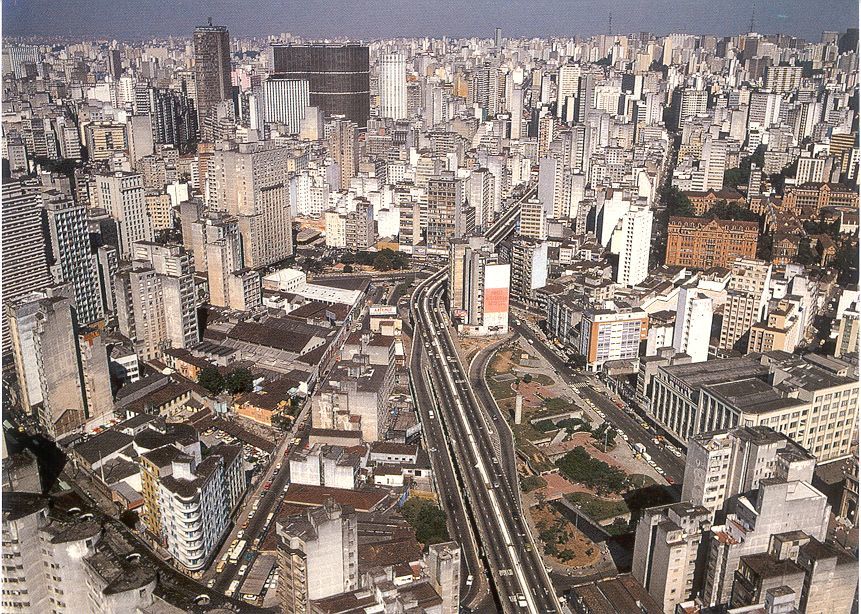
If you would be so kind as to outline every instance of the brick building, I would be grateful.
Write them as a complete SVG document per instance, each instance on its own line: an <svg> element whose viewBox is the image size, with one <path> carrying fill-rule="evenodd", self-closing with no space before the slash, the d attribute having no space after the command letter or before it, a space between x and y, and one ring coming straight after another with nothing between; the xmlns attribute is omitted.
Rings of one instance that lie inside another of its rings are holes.
<svg viewBox="0 0 861 614"><path fill-rule="evenodd" d="M671 217L668 226L668 235L665 262L668 265L675 265L703 269L718 266L728 268L737 257L755 258L759 230L757 222L681 217Z"/></svg>

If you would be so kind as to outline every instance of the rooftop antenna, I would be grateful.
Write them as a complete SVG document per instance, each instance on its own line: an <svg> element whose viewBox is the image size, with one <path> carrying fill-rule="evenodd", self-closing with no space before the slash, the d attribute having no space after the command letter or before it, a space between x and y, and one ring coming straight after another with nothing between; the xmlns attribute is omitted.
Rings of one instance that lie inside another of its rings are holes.
<svg viewBox="0 0 861 614"><path fill-rule="evenodd" d="M752 4L752 10L751 17L749 25L749 29L748 32L750 33L754 33L755 31L755 4Z"/></svg>
<svg viewBox="0 0 861 614"><path fill-rule="evenodd" d="M208 20L208 25L211 26L213 25L213 22L212 17L209 17Z"/></svg>
<svg viewBox="0 0 861 614"><path fill-rule="evenodd" d="M612 35L612 12L609 13L608 22L608 35Z"/></svg>

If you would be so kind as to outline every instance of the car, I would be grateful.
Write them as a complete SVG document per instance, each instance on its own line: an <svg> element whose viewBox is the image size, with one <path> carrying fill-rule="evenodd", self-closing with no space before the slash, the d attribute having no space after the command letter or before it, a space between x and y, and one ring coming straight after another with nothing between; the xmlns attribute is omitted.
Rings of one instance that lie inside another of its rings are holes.
<svg viewBox="0 0 861 614"><path fill-rule="evenodd" d="M671 485L675 483L675 480L670 476L665 476L666 481Z"/></svg>
<svg viewBox="0 0 861 614"><path fill-rule="evenodd" d="M264 485L264 491L269 491L272 485L272 481L267 481Z"/></svg>
<svg viewBox="0 0 861 614"><path fill-rule="evenodd" d="M250 517L248 519L247 517L242 526L242 529L246 529L248 527L249 523Z"/></svg>
<svg viewBox="0 0 861 614"><path fill-rule="evenodd" d="M207 588L212 589L217 579L213 578L206 583Z"/></svg>
<svg viewBox="0 0 861 614"><path fill-rule="evenodd" d="M532 550L532 544L527 542L524 547L524 548L526 552L531 552Z"/></svg>
<svg viewBox="0 0 861 614"><path fill-rule="evenodd" d="M243 564L239 569L237 573L238 576L242 576L246 573L248 568L248 564Z"/></svg>
<svg viewBox="0 0 861 614"><path fill-rule="evenodd" d="M474 579L472 574L469 574L466 580L466 585L467 587L471 587L473 583Z"/></svg>
<svg viewBox="0 0 861 614"><path fill-rule="evenodd" d="M245 533L244 529L242 529L237 533L236 540L240 540L244 537L244 533Z"/></svg>
<svg viewBox="0 0 861 614"><path fill-rule="evenodd" d="M226 561L222 560L221 559L216 566L215 570L216 574L221 574L224 569L226 565Z"/></svg>

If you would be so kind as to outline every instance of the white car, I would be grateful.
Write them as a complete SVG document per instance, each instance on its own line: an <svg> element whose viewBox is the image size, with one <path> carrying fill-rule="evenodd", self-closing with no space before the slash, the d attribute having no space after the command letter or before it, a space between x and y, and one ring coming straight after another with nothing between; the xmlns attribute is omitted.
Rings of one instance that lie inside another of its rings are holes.
<svg viewBox="0 0 861 614"><path fill-rule="evenodd" d="M473 575L469 574L466 580L466 585L467 587L471 587L473 583Z"/></svg>
<svg viewBox="0 0 861 614"><path fill-rule="evenodd" d="M239 569L237 573L238 576L243 576L246 572L248 568L248 564L243 564Z"/></svg>

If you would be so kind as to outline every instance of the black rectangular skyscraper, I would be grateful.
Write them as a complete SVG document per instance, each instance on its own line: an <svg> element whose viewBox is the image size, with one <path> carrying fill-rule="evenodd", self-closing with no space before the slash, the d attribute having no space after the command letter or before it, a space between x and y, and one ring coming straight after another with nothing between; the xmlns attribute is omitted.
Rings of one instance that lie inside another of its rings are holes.
<svg viewBox="0 0 861 614"><path fill-rule="evenodd" d="M326 116L343 115L357 124L361 128L365 128L370 114L369 51L367 46L351 44L341 45L316 44L299 46L287 45L273 47L273 71L278 78L303 79L309 81L309 104L319 108Z"/></svg>

